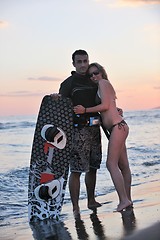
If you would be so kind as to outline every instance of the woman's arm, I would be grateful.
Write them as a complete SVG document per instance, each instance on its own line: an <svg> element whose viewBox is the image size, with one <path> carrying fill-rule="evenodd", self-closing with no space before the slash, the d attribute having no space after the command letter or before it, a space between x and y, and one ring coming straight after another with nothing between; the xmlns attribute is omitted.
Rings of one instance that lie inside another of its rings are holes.
<svg viewBox="0 0 160 240"><path fill-rule="evenodd" d="M98 105L93 107L88 107L86 108L81 105L78 105L74 107L74 111L76 114L80 114L92 112L103 112L108 110L109 108L110 91L109 83L110 84L107 80L102 79L102 80L99 81L99 87L98 87L101 100L101 104Z"/></svg>

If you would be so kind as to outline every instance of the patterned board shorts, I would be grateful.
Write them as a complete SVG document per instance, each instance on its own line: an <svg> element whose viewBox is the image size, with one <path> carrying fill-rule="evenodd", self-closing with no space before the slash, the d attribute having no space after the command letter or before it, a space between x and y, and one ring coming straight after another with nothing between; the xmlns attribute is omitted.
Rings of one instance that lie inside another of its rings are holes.
<svg viewBox="0 0 160 240"><path fill-rule="evenodd" d="M102 157L101 140L101 135L99 126L90 126L92 127L86 126L88 127L78 128L74 128L73 139L73 148L71 152L70 171L73 172L88 172L90 168L99 169L100 167Z"/></svg>

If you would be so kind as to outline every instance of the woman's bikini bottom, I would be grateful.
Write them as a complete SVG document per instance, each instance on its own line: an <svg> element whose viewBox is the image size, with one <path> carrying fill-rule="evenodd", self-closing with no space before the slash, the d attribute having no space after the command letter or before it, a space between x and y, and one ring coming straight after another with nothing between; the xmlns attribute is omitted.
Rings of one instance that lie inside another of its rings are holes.
<svg viewBox="0 0 160 240"><path fill-rule="evenodd" d="M123 129L126 124L127 126L127 123L123 120L120 122L115 124L109 129L107 130L111 133L114 127L118 125L118 127L120 130L123 126Z"/></svg>

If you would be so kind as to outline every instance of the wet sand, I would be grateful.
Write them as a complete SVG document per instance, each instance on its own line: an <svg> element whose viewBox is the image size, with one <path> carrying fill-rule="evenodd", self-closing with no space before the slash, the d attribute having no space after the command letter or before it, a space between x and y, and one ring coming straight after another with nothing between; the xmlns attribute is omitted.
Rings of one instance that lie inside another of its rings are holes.
<svg viewBox="0 0 160 240"><path fill-rule="evenodd" d="M155 179L145 180L146 182L132 188L132 193L134 205L134 209L130 209L122 213L114 212L118 201L116 192L111 193L104 196L97 197L96 200L102 203L102 207L98 208L96 213L86 208L86 200L80 200L81 214L81 219L75 221L72 214L72 208L71 204L65 204L62 211L62 221L58 222L49 221L37 223L34 225L29 226L28 222L23 218L21 223L5 226L1 230L0 239L7 240L30 240L35 239L42 240L44 239L49 240L66 240L71 239L75 240L79 239L86 240L127 240L156 240L160 239L160 182L158 176Z"/></svg>
<svg viewBox="0 0 160 240"><path fill-rule="evenodd" d="M107 195L102 197L97 197L97 200L102 203L103 203L102 207L97 209L97 214L95 214L91 211L85 209L86 202L81 202L81 217L82 221L78 223L80 226L76 228L75 225L71 219L66 221L66 225L71 233L72 233L73 239L92 239L90 240L99 239L115 240L124 239L130 239L128 235L132 235L132 239L136 240L139 238L134 238L133 235L143 229L147 230L147 227L151 233L152 228L149 229L149 227L153 225L155 230L155 228L159 229L159 237L154 239L160 239L160 182L157 180L152 180L151 182L142 184L138 186L132 187L132 192L134 205L134 209L132 211L131 209L123 213L113 212L116 206L117 202L117 196L116 192ZM150 235L153 235L152 238L147 238L149 234L143 238L153 240L154 234L150 233ZM86 238L82 237L77 238L78 234L90 237ZM142 240L142 236L140 239Z"/></svg>

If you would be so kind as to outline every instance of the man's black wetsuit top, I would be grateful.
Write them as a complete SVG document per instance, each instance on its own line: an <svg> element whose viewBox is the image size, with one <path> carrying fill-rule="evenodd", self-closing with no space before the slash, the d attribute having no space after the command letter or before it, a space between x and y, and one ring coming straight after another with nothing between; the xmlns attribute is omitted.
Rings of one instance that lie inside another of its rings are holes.
<svg viewBox="0 0 160 240"><path fill-rule="evenodd" d="M80 105L84 106L85 108L90 107L92 107L96 105L95 98L96 100L96 95L98 87L97 85L90 80L87 76L78 74L79 73L74 72L72 76L69 77L61 83L59 91L60 94L65 97L71 98L73 105L73 106ZM81 118L95 116L99 116L99 114L97 113L87 113L79 115L80 117ZM76 119L76 114L74 114L74 119Z"/></svg>

